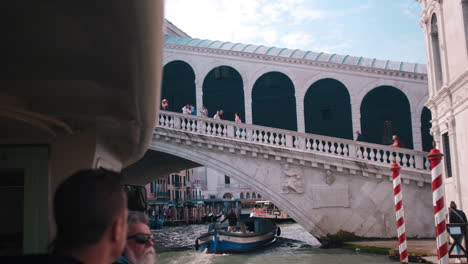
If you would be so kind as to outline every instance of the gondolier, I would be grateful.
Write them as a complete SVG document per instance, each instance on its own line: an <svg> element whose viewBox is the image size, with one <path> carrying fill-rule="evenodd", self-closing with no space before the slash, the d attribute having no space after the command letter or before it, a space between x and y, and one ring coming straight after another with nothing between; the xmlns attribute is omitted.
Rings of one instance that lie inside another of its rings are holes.
<svg viewBox="0 0 468 264"><path fill-rule="evenodd" d="M235 232L237 229L237 216L233 208L231 208L229 213L227 217L222 221L220 222L222 223L227 220L228 220L229 226L227 231L230 232Z"/></svg>

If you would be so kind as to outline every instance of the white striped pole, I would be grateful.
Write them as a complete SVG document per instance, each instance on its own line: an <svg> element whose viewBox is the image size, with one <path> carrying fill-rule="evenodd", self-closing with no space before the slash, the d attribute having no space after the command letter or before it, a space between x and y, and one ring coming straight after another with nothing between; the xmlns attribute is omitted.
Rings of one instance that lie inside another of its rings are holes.
<svg viewBox="0 0 468 264"><path fill-rule="evenodd" d="M432 187L433 193L433 205L435 222L436 236L438 259L438 264L449 264L448 253L448 247L446 221L445 194L443 183L443 176L442 174L443 170L441 162L443 155L435 146L429 153L428 158L431 164Z"/></svg>
<svg viewBox="0 0 468 264"><path fill-rule="evenodd" d="M393 189L395 206L397 230L399 247L400 263L408 263L408 255L406 233L404 216L403 199L401 186L400 165L394 161L391 167L393 183Z"/></svg>

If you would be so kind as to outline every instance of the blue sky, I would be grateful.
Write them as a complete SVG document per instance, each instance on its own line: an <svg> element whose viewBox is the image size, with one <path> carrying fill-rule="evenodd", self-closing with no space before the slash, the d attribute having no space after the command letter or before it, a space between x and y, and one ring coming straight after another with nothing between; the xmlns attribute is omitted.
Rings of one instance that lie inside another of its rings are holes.
<svg viewBox="0 0 468 264"><path fill-rule="evenodd" d="M423 31L419 25L421 8L415 0L165 0L165 17L194 38L226 41L280 47L285 48L308 50L399 61L425 63L425 51Z"/></svg>

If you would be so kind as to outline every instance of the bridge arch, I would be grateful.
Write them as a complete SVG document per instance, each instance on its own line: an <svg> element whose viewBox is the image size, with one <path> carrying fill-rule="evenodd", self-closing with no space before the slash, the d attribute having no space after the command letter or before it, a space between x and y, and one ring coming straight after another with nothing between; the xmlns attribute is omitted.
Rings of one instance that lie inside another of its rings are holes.
<svg viewBox="0 0 468 264"><path fill-rule="evenodd" d="M251 92L252 104L252 120L253 124L266 126L290 130L297 131L297 120L296 107L295 88L293 83L289 77L283 73L279 72L269 72L264 74L256 80Z"/></svg>
<svg viewBox="0 0 468 264"><path fill-rule="evenodd" d="M305 132L308 133L337 137L347 139L353 139L351 105L349 92L346 86L338 80L330 78L326 78L314 82L308 89L304 98L304 108Z"/></svg>
<svg viewBox="0 0 468 264"><path fill-rule="evenodd" d="M182 107L187 104L191 104L196 106L195 74L193 69L191 65L184 61L180 60L175 60L166 64L163 69L162 86L161 98L166 98L169 102L169 110L176 112L181 112Z"/></svg>
<svg viewBox="0 0 468 264"><path fill-rule="evenodd" d="M432 149L433 136L431 135L430 130L432 126L430 120L431 122L432 116L431 112L427 107L423 107L423 109L421 113L421 134L422 146L422 150L428 152Z"/></svg>
<svg viewBox="0 0 468 264"><path fill-rule="evenodd" d="M410 103L406 95L400 90L392 86L380 86L373 89L366 94L361 103L360 111L361 115L361 130L364 140L372 143L388 145L392 144L391 135L397 135L406 148L413 148L412 124L412 120Z"/></svg>
<svg viewBox="0 0 468 264"><path fill-rule="evenodd" d="M224 119L234 121L234 115L236 112L240 114L241 119L245 122L245 107L243 81L241 74L235 69L229 66L219 66L213 69L205 76L203 83L203 104L208 108L210 118L214 115L216 110L223 109L224 111Z"/></svg>
<svg viewBox="0 0 468 264"><path fill-rule="evenodd" d="M264 185L261 182L247 174L233 165L220 159L217 159L205 153L193 150L190 146L185 147L161 141L156 143L154 142L150 145L150 149L179 157L216 170L223 174L231 176L241 183L246 185L256 192L262 191L262 198L271 200L276 205L282 209L302 226L316 237L326 236L326 232L320 229L296 204L289 201L283 197L278 192L262 187Z"/></svg>

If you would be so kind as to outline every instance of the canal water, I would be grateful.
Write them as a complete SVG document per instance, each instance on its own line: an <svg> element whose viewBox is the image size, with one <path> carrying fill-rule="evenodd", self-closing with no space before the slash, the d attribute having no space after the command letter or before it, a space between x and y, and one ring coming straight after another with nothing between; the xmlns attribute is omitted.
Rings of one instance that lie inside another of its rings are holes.
<svg viewBox="0 0 468 264"><path fill-rule="evenodd" d="M280 263L289 264L322 263L335 264L342 263L351 264L390 263L394 264L399 262L390 261L387 256L357 253L350 250L338 249L322 249L318 248L319 242L298 224L295 223L291 224L283 224L279 225L282 231L279 239L273 244L261 250L249 253L241 254L225 254L219 255L202 253L194 250L194 243L196 236L207 231L207 225L195 225L176 227L168 227L164 229L154 231L156 235L157 264L222 264L226 263L235 264L267 264Z"/></svg>

